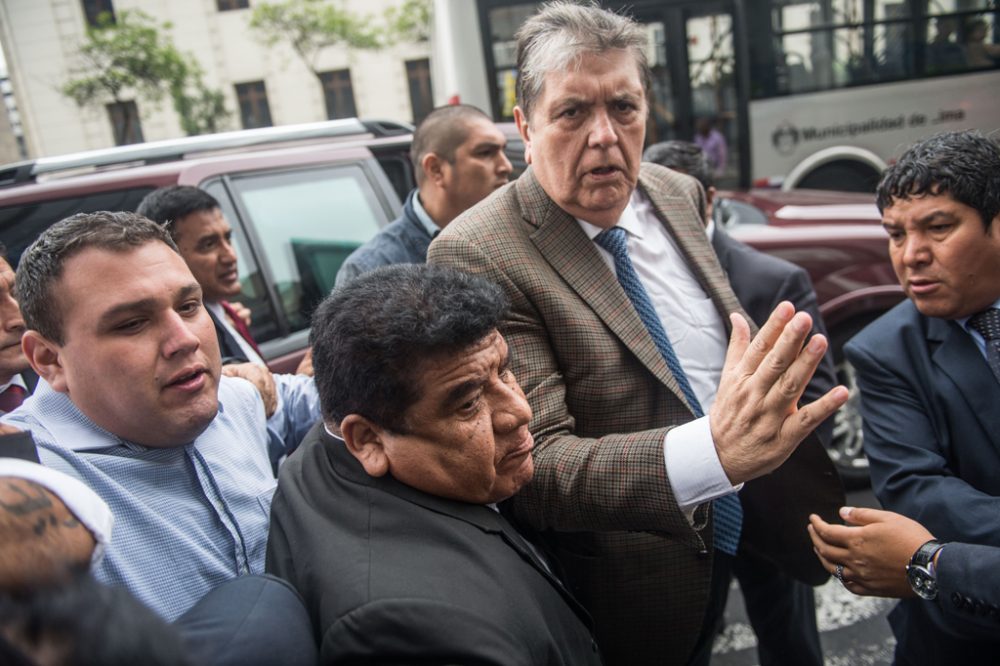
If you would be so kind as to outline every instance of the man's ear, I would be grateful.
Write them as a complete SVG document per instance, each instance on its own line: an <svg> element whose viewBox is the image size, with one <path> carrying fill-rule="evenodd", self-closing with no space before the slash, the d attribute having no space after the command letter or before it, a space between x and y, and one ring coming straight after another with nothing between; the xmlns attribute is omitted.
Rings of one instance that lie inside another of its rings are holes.
<svg viewBox="0 0 1000 666"><path fill-rule="evenodd" d="M389 461L385 451L384 440L385 430L361 415L355 414L349 414L340 422L340 431L349 451L361 464L369 476L378 477L385 475L389 468Z"/></svg>
<svg viewBox="0 0 1000 666"><path fill-rule="evenodd" d="M62 364L60 353L61 347L50 341L35 330L26 330L21 339L22 351L35 372L41 377L56 391L66 393L68 392L65 369Z"/></svg>
<svg viewBox="0 0 1000 666"><path fill-rule="evenodd" d="M525 155L525 160L527 164L532 164L530 145L528 122L527 118L519 106L515 106L513 112L515 123L524 145Z"/></svg>
<svg viewBox="0 0 1000 666"><path fill-rule="evenodd" d="M423 170L426 178L440 187L444 179L444 172L445 160L433 152L429 152L421 159L421 167Z"/></svg>

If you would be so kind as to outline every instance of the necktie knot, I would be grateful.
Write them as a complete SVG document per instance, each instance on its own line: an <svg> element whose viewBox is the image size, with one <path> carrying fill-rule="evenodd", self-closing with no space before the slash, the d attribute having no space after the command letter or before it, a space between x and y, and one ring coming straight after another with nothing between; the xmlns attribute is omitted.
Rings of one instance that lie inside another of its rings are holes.
<svg viewBox="0 0 1000 666"><path fill-rule="evenodd" d="M986 341L1000 340L1000 309L991 307L972 316L968 322L969 327L981 334Z"/></svg>
<svg viewBox="0 0 1000 666"><path fill-rule="evenodd" d="M594 239L594 241L613 256L616 260L620 260L623 255L627 256L627 233L623 228L615 226L599 233Z"/></svg>
<svg viewBox="0 0 1000 666"><path fill-rule="evenodd" d="M14 410L21 405L27 395L27 391L21 386L16 384L12 384L0 394L0 413L7 413Z"/></svg>

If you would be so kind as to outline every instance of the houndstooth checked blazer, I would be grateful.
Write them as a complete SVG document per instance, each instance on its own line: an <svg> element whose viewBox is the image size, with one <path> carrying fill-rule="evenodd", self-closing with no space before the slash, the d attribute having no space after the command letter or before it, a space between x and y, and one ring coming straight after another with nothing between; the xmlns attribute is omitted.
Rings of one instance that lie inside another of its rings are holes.
<svg viewBox="0 0 1000 666"><path fill-rule="evenodd" d="M615 277L579 225L547 196L531 169L447 226L430 248L428 261L486 275L502 286L513 304L501 330L511 348L511 364L534 412L530 427L536 440L534 480L510 502L518 523L539 532L560 560L570 587L593 615L606 664L684 663L701 627L711 574L711 528L706 505L697 510L693 527L677 506L664 468L663 439L668 428L694 419L675 379ZM834 517L843 497L836 474L818 442L806 442L775 477L778 491L767 488L771 479L749 483L740 495L747 515L744 542L763 529L761 541L797 561L785 570L816 584L826 577L813 554L805 529L808 512ZM704 193L694 180L655 165L642 164L639 186L651 201L728 327L728 313L741 310L699 220Z"/></svg>

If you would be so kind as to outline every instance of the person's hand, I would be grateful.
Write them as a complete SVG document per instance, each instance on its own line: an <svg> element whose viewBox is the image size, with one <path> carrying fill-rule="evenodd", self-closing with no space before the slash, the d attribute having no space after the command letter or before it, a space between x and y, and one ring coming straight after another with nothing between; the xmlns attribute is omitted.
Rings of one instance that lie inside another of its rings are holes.
<svg viewBox="0 0 1000 666"><path fill-rule="evenodd" d="M230 301L228 303L235 313L243 322L247 327L251 326L252 316L252 311L241 303L239 302Z"/></svg>
<svg viewBox="0 0 1000 666"><path fill-rule="evenodd" d="M308 348L296 369L295 374L301 375L312 376L314 375L312 352L311 348Z"/></svg>
<svg viewBox="0 0 1000 666"><path fill-rule="evenodd" d="M864 508L842 507L839 512L847 525L831 525L816 515L811 515L808 530L818 557L825 568L836 577L840 565L840 575L845 588L858 595L900 598L916 596L907 580L905 569L912 556L921 545L934 538L931 533L918 523L904 516L891 512Z"/></svg>
<svg viewBox="0 0 1000 666"><path fill-rule="evenodd" d="M253 383L258 390L264 403L265 413L268 418L273 415L277 407L277 391L272 373L265 367L252 363L236 363L222 366L222 373L227 376L243 378Z"/></svg>
<svg viewBox="0 0 1000 666"><path fill-rule="evenodd" d="M781 302L752 341L748 322L738 314L731 314L733 330L715 401L710 410L709 423L720 461L731 483L735 485L771 472L782 464L809 433L847 401L849 391L843 386L836 386L817 400L799 408L797 403L827 348L825 336L815 335L803 346L812 326L811 316L802 312L796 314L791 303Z"/></svg>
<svg viewBox="0 0 1000 666"><path fill-rule="evenodd" d="M85 569L89 564L96 545L94 537L67 507L60 497L38 483L22 478L0 476L0 590L27 589L37 585L50 584L60 581L73 572ZM4 427L5 434L10 434L9 428Z"/></svg>

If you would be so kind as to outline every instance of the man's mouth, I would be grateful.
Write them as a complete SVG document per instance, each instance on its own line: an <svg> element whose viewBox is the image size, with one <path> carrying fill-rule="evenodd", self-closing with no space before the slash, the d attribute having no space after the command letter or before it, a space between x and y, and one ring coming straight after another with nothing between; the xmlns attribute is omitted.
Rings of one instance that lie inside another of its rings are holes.
<svg viewBox="0 0 1000 666"><path fill-rule="evenodd" d="M501 463L503 463L522 456L530 454L534 447L534 443L533 436L528 432L525 437L513 448L506 453L501 460Z"/></svg>
<svg viewBox="0 0 1000 666"><path fill-rule="evenodd" d="M603 177L611 175L620 170L616 167L608 165L609 166L601 166L591 170L589 173L594 176Z"/></svg>
<svg viewBox="0 0 1000 666"><path fill-rule="evenodd" d="M170 388L179 389L185 391L192 391L199 390L204 384L206 380L207 368L199 367L188 368L178 373L169 381L165 384L165 388Z"/></svg>
<svg viewBox="0 0 1000 666"><path fill-rule="evenodd" d="M908 285L911 292L916 295L922 295L930 293L937 289L940 284L939 281L928 279L912 279L908 281Z"/></svg>

